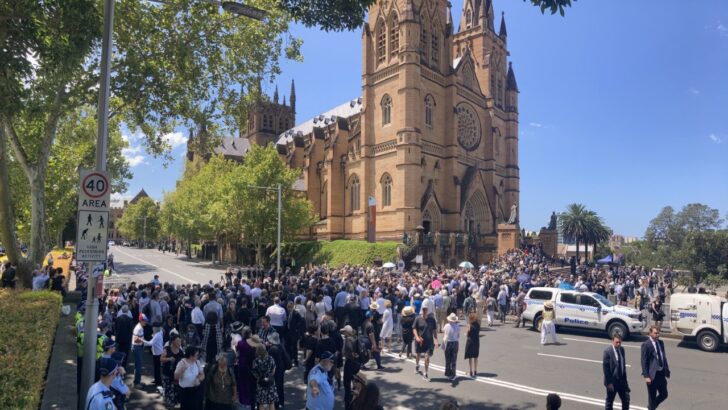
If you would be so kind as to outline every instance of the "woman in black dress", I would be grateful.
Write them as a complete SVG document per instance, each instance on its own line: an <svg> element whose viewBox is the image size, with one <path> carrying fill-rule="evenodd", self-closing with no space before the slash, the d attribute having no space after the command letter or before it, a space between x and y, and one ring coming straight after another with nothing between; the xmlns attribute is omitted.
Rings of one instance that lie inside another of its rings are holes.
<svg viewBox="0 0 728 410"><path fill-rule="evenodd" d="M469 324L466 337L465 354L465 359L467 359L469 363L470 376L474 378L477 374L477 370L480 345L480 339L479 335L480 331L480 323L476 313L471 313L468 317Z"/></svg>
<svg viewBox="0 0 728 410"><path fill-rule="evenodd" d="M402 337L403 341L401 350L398 357L400 357L406 352L408 360L412 355L412 344L414 335L413 332L413 326L415 318L414 313L414 308L410 306L405 306L402 311L402 317L400 321L402 329Z"/></svg>

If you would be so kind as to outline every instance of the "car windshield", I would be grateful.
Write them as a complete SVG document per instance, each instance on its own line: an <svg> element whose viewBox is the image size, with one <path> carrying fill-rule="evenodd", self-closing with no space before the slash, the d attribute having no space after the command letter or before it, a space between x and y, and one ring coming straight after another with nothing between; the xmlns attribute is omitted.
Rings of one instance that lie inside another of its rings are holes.
<svg viewBox="0 0 728 410"><path fill-rule="evenodd" d="M599 294L593 294L592 296L599 301L604 305L608 306L606 307L610 307L614 306L614 303L613 303L606 298Z"/></svg>

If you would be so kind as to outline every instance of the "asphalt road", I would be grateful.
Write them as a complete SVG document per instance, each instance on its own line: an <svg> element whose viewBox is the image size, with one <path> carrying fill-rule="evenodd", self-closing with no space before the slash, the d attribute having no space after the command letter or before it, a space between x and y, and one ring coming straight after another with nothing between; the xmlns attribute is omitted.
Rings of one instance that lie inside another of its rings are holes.
<svg viewBox="0 0 728 410"><path fill-rule="evenodd" d="M475 380L467 378L468 366L464 358L464 333L461 343L457 368L460 376L454 385L444 378L444 357L440 349L436 349L429 374L432 381L427 382L414 373L414 362L400 359L394 354L385 354L383 371L366 371L367 377L380 385L383 405L387 408L416 409L437 409L446 398L455 398L465 409L545 409L545 396L552 391L562 396L563 409L585 409L603 407L605 391L601 367L602 352L610 343L604 335L578 331L560 331L558 337L561 344L541 346L537 332L521 328L516 329L510 324L482 330L479 375ZM664 338L672 375L668 385L669 397L660 409L712 409L725 408L728 396L725 385L728 380L728 354L725 348L717 353L701 352L694 344ZM151 250L114 247L115 262L120 275L113 280L148 281L157 273L163 281L179 283L217 281L225 269ZM647 391L640 374L639 349L643 336L637 336L624 343L626 354L633 409L645 409L647 405ZM287 408L302 408L303 387L300 368L287 373Z"/></svg>

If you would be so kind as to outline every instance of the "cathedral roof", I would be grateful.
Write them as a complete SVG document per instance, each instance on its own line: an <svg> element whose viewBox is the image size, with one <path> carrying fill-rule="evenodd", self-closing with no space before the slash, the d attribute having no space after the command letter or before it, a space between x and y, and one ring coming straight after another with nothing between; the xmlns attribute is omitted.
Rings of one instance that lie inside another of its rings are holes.
<svg viewBox="0 0 728 410"><path fill-rule="evenodd" d="M519 91L518 88L516 81L514 72L512 66L512 62L509 62L509 67L507 75L506 89L509 90L513 90L517 92Z"/></svg>
<svg viewBox="0 0 728 410"><path fill-rule="evenodd" d="M216 154L221 154L225 156L234 157L238 157L242 158L247 152L250 148L250 142L247 138L229 137L223 137L219 146L217 146L214 150Z"/></svg>
<svg viewBox="0 0 728 410"><path fill-rule="evenodd" d="M279 135L277 142L277 144L284 144L293 141L293 137L299 133L303 135L310 134L319 123L325 124L324 123L328 124L330 120L334 117L348 118L354 115L361 113L363 104L363 99L360 97L356 99L348 101L326 112L316 116L290 129Z"/></svg>

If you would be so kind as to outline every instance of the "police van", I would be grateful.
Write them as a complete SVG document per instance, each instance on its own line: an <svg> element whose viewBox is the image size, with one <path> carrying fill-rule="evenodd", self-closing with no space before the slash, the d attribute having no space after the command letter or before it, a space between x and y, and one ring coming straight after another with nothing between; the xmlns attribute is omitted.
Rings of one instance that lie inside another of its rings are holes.
<svg viewBox="0 0 728 410"><path fill-rule="evenodd" d="M554 305L555 318L554 322L557 327L577 328L604 331L612 338L616 333L626 338L632 333L640 333L645 326L641 312L635 309L615 304L598 293L544 287L534 287L529 290L525 298L526 308L523 314L524 321L531 322L534 329L541 329L543 306L544 302L551 301Z"/></svg>
<svg viewBox="0 0 728 410"><path fill-rule="evenodd" d="M714 295L690 293L677 293L670 296L670 322L672 331L680 335L695 337L698 345L702 350L712 352L718 350L720 343L728 343L728 301L724 298Z"/></svg>

